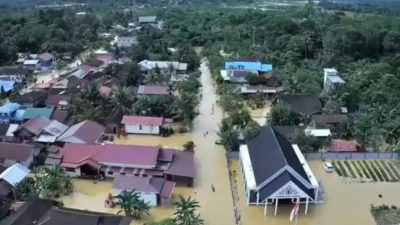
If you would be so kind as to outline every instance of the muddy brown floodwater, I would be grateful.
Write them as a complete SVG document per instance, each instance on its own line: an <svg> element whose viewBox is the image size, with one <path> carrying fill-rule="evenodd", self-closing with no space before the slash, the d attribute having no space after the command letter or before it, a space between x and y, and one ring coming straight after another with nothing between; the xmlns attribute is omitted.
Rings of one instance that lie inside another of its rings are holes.
<svg viewBox="0 0 400 225"><path fill-rule="evenodd" d="M217 97L215 93L215 88L208 67L203 60L200 69L202 73L201 77L202 89L202 98L199 107L199 114L193 122L193 128L190 133L182 134L175 134L167 138L149 135L130 135L125 138L116 139L116 143L125 144L161 145L165 147L172 147L182 149L183 144L191 140L195 142L195 156L196 176L193 188L181 187L176 187L174 195L181 194L185 196L191 196L199 201L201 207L199 211L206 225L231 225L235 224L233 202L229 180L229 176L225 152L222 146L216 145L218 126L222 118L222 113L220 108L216 104ZM102 212L116 213L119 209L104 208L104 201L112 187L112 182L101 182L94 184L90 181L80 180L78 179L74 181L75 187L75 192L71 195L60 198L64 203L66 207L78 208ZM145 217L140 221L133 221L130 225L142 224L149 221L156 221L173 216L174 208L170 206L165 207L160 207L152 208L149 217ZM213 192L211 186L214 186L216 192ZM211 111L214 104L214 112ZM209 134L204 136L205 131Z"/></svg>

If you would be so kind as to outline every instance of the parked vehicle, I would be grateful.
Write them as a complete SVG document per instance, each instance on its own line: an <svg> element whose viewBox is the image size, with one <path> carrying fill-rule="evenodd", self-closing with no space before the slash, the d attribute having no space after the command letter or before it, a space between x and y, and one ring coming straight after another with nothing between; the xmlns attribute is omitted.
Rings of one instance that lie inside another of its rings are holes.
<svg viewBox="0 0 400 225"><path fill-rule="evenodd" d="M335 169L333 165L332 164L328 162L324 162L323 165L323 166L326 172L331 173L329 172L334 172Z"/></svg>

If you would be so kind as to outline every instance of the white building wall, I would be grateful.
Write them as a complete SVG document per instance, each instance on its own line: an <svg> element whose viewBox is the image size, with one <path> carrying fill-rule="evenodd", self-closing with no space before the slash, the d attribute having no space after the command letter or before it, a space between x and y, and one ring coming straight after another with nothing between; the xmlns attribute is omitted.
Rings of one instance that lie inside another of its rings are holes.
<svg viewBox="0 0 400 225"><path fill-rule="evenodd" d="M147 203L151 206L157 206L157 194L155 193L139 192L140 199ZM122 190L120 189L114 189L114 192L117 196Z"/></svg>
<svg viewBox="0 0 400 225"><path fill-rule="evenodd" d="M136 134L153 134L158 135L160 132L160 128L159 126L143 125L125 125L125 129L127 133Z"/></svg>
<svg viewBox="0 0 400 225"><path fill-rule="evenodd" d="M81 169L78 167L77 169L76 167L74 171L70 171L65 169L66 172L69 176L73 177L77 177L81 176Z"/></svg>

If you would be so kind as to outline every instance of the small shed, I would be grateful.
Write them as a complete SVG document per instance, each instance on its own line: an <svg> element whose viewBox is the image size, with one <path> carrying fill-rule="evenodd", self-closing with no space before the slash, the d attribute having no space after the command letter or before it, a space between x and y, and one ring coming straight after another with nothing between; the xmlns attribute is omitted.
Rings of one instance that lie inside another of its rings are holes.
<svg viewBox="0 0 400 225"><path fill-rule="evenodd" d="M124 126L126 133L137 134L153 134L158 135L164 122L164 118L162 117L155 117L133 116L129 116L125 115L120 123Z"/></svg>

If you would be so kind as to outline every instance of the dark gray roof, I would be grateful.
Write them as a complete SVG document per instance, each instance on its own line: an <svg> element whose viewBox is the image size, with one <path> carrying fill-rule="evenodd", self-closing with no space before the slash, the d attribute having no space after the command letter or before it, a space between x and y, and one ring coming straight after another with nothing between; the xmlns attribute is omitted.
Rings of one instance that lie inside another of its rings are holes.
<svg viewBox="0 0 400 225"><path fill-rule="evenodd" d="M47 94L46 92L36 91L31 91L33 92L26 93L20 96L16 99L16 102L21 104L28 103L32 103L37 101L45 97Z"/></svg>
<svg viewBox="0 0 400 225"><path fill-rule="evenodd" d="M6 136L7 132L9 128L10 124L0 124L0 137L2 136Z"/></svg>
<svg viewBox="0 0 400 225"><path fill-rule="evenodd" d="M46 225L70 225L74 224L91 225L129 225L131 219L128 217L110 214L93 212L85 210L81 210L58 207L55 201L41 199L37 199L32 201L27 202L22 206L13 214L1 223L4 225L33 225L37 224Z"/></svg>
<svg viewBox="0 0 400 225"><path fill-rule="evenodd" d="M322 106L319 97L315 96L299 95L295 94L293 95L287 94L283 94L285 95L278 95L278 99L282 102L286 103L297 113L307 115L311 115L316 113L320 113L322 110Z"/></svg>
<svg viewBox="0 0 400 225"><path fill-rule="evenodd" d="M296 154L290 142L287 140L280 134L271 127L264 127L261 131L259 135L247 143L250 158L252 165L257 187L258 186L277 172L282 168L286 166L290 166L294 170L308 182L308 177L303 167L298 159Z"/></svg>
<svg viewBox="0 0 400 225"><path fill-rule="evenodd" d="M3 75L27 75L32 74L32 71L30 70L18 67L3 67L1 68L0 69L0 74Z"/></svg>

